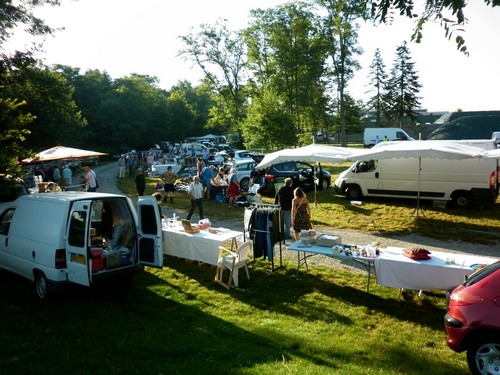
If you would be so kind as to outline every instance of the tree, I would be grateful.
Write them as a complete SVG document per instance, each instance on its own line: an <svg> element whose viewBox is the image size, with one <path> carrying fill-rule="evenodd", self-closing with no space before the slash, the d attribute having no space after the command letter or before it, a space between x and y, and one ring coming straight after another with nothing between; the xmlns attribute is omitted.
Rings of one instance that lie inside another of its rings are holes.
<svg viewBox="0 0 500 375"><path fill-rule="evenodd" d="M1 126L0 139L0 164L1 172L14 175L19 175L20 171L19 162L21 157L25 157L29 154L23 143L30 132L26 128L29 123L34 120L34 116L28 113L24 113L21 109L25 104L25 102L21 102L15 99L4 99L0 98L0 122Z"/></svg>
<svg viewBox="0 0 500 375"><path fill-rule="evenodd" d="M271 150L284 148L297 142L297 131L294 127L293 119L286 109L285 104L275 92L271 90L268 87L258 96L254 100L249 109L247 118L243 127L242 134L247 148L263 147Z"/></svg>
<svg viewBox="0 0 500 375"><path fill-rule="evenodd" d="M397 123L402 127L405 117L416 122L418 121L415 110L420 107L420 98L418 94L422 86L419 82L417 73L414 68L415 63L411 61L410 52L405 41L401 46L397 47L396 58L393 65L388 83L385 91L384 100L389 105L385 110L386 117L392 121Z"/></svg>
<svg viewBox="0 0 500 375"><path fill-rule="evenodd" d="M74 89L68 82L64 76L59 73L50 70L33 66L10 72L11 83L1 92L0 97L7 98L17 98L26 103L22 108L22 112L32 114L34 119L28 126L31 136L26 138L25 142L28 147L40 150L58 145L71 145L77 147L82 146L86 138L86 122L83 118L73 98Z"/></svg>
<svg viewBox="0 0 500 375"><path fill-rule="evenodd" d="M216 112L220 115L209 120L208 127L223 127L226 132L238 131L240 122L245 116L246 107L245 105L246 97L243 92L244 84L247 78L245 72L246 62L244 41L240 32L229 31L226 23L219 20L215 25L201 24L199 33L180 36L186 47L179 51L179 55L185 59L194 62L205 73L205 81L210 84L211 89L217 93L218 98L217 103L218 107Z"/></svg>
<svg viewBox="0 0 500 375"><path fill-rule="evenodd" d="M8 98L4 96L0 106L0 140L9 142L10 147L2 147L1 153L7 153L0 158L0 171L19 171L17 164L19 159L29 156L25 148L20 145L29 134L28 130L22 127L34 120L34 116L24 112L23 103L15 96ZM43 35L50 34L54 31L40 19L33 14L34 8L46 5L59 5L59 0L22 0L14 1L8 0L0 3L0 48L12 36L15 29L21 27L31 35ZM0 54L0 93L13 82L11 73L33 63L30 53L16 52L12 55Z"/></svg>
<svg viewBox="0 0 500 375"><path fill-rule="evenodd" d="M369 75L371 88L368 92L375 92L373 96L368 100L367 105L367 109L375 113L375 117L377 126L382 126L382 116L383 110L386 106L383 101L384 95L384 89L388 80L388 76L385 70L386 67L382 59L379 48L375 50L374 58L370 66Z"/></svg>
<svg viewBox="0 0 500 375"><path fill-rule="evenodd" d="M460 35L464 30L463 28L466 22L465 10L467 5L467 1L445 0L425 0L425 4L421 14L418 14L415 8L415 2L412 0L379 0L375 1L366 1L367 6L372 6L372 16L384 23L390 22L393 17L393 11L399 12L399 15L418 19L411 39L419 43L423 36L423 28L426 22L431 21L438 20L445 31L445 36L449 39L454 36L457 47L460 51L467 54L467 48L465 44L465 39ZM483 0L487 6L500 6L500 0ZM451 12L451 15L445 14Z"/></svg>
<svg viewBox="0 0 500 375"><path fill-rule="evenodd" d="M332 68L336 83L338 95L338 109L340 122L341 126L340 133L341 142L343 146L347 146L346 135L346 108L344 98L344 94L348 81L353 78L354 71L360 68L359 64L355 59L355 55L361 54L362 50L356 45L358 36L357 31L360 27L355 21L367 18L365 3L363 0L351 0L347 1L329 0L316 0L317 4L327 11L327 15L322 18L322 24L326 39L328 42L328 52L332 62Z"/></svg>
<svg viewBox="0 0 500 375"><path fill-rule="evenodd" d="M282 104L277 108L282 108L285 112L283 118L287 117L294 120L288 124L291 128L284 131L294 131L300 133L309 133L320 127L323 116L317 114L324 114L326 109L325 87L322 78L325 72L324 62L326 58L326 45L317 19L312 12L300 3L291 3L272 9L251 11L251 19L249 28L245 32L245 38L248 46L249 68L255 79L250 86L252 94L252 103L258 99L260 103L267 98L271 98L267 93L271 92L279 98Z"/></svg>
<svg viewBox="0 0 500 375"><path fill-rule="evenodd" d="M11 0L1 1L0 8L0 14L2 15L0 18L0 45L7 41L13 34L14 29L17 27L22 26L26 32L32 35L42 35L51 34L54 30L47 25L44 21L33 14L33 10L37 7L48 5L55 6L60 4L60 0L21 0L13 1Z"/></svg>
<svg viewBox="0 0 500 375"><path fill-rule="evenodd" d="M106 72L102 73L98 70L88 70L84 74L80 74L80 69L61 65L57 65L52 68L64 75L68 81L74 88L74 99L83 116L87 122L87 145L92 148L109 149L111 140L107 136L114 131L108 128L109 124L106 114L106 109L104 104L114 88L112 79Z"/></svg>

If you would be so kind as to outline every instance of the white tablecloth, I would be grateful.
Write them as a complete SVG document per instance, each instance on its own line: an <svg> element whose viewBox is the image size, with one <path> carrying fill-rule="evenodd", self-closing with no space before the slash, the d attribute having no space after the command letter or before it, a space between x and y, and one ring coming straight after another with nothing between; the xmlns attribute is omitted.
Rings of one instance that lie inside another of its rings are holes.
<svg viewBox="0 0 500 375"><path fill-rule="evenodd" d="M469 255L431 251L431 259L415 261L403 255L402 256L403 248L387 247L383 252L375 261L375 265L377 284L390 287L418 290L447 290L452 289L459 285L464 280L464 276L475 272L470 266L474 264L489 264L498 260L498 259ZM447 259L453 259L454 263L447 263Z"/></svg>
<svg viewBox="0 0 500 375"><path fill-rule="evenodd" d="M223 242L238 239L243 236L243 232L229 230L221 228L221 233L213 234L206 230L202 230L198 233L194 234L189 234L180 229L183 227L169 228L163 226L163 238L164 254L201 262L213 265L217 265L219 251L219 247Z"/></svg>

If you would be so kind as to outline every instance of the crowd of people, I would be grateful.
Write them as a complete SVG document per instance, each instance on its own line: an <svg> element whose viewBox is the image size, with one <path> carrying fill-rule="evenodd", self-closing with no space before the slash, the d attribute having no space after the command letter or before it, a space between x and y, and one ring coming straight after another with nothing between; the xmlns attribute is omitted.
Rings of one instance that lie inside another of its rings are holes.
<svg viewBox="0 0 500 375"><path fill-rule="evenodd" d="M29 168L26 181L29 188L34 188L39 183L53 183L58 185L63 190L95 191L97 188L97 179L94 171L87 166L80 167L79 165L75 164L71 165L67 164L45 164L41 165L33 166ZM75 181L73 176L81 170L83 172L79 179Z"/></svg>
<svg viewBox="0 0 500 375"><path fill-rule="evenodd" d="M187 217L189 221L197 209L201 221L204 217L203 201L212 200L226 204L230 208L236 207L236 199L241 193L236 169L231 168L228 173L224 167L220 167L216 172L214 165L207 165L201 157L197 158L196 172L187 189L191 204ZM292 239L292 232L294 240L299 240L300 231L312 229L310 220L311 214L311 209L305 193L300 187L293 189L293 182L291 178L287 178L275 194L275 204L280 205L284 225L285 239ZM78 172L77 168L72 169L67 165L51 165L44 168L40 166L32 168L29 175L38 176L33 181L53 182L59 185L63 189L93 192L98 191L99 186L96 172L86 165L82 167L79 184L74 184L73 175ZM159 203L164 202L173 203L176 189L175 184L180 178L170 165L160 177L163 183L163 194L157 192L153 194ZM143 167L139 167L134 175L133 167L130 175L134 177L138 196L145 196L146 182ZM119 171L118 177L124 177L128 165L118 161Z"/></svg>

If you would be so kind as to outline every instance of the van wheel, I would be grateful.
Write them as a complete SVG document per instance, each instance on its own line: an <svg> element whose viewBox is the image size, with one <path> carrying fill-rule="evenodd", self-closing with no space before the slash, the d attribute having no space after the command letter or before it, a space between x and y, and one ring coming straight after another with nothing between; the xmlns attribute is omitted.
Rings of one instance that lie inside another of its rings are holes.
<svg viewBox="0 0 500 375"><path fill-rule="evenodd" d="M247 178L243 178L240 182L240 189L245 192L249 190L249 179Z"/></svg>
<svg viewBox="0 0 500 375"><path fill-rule="evenodd" d="M362 193L360 188L356 185L351 185L347 187L345 193L346 198L350 200L356 200L362 198Z"/></svg>
<svg viewBox="0 0 500 375"><path fill-rule="evenodd" d="M452 196L452 200L454 205L459 208L467 208L471 200L470 194L468 192L464 191L457 191L459 192L454 192Z"/></svg>
<svg viewBox="0 0 500 375"><path fill-rule="evenodd" d="M41 299L46 299L50 293L49 292L49 288L46 276L41 272L37 272L35 276L35 278L34 283L36 296Z"/></svg>

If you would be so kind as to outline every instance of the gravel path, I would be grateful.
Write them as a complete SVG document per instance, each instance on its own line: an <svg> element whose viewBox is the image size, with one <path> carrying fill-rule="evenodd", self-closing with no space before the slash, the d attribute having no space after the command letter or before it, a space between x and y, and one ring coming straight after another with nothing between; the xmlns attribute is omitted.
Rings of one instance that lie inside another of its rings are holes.
<svg viewBox="0 0 500 375"><path fill-rule="evenodd" d="M343 243L358 244L367 244L376 242L380 242L382 247L387 246L406 247L418 245L422 246L431 251L453 252L470 254L493 257L500 257L500 242L494 245L471 244L460 241L448 240L439 240L426 237L416 234L410 234L402 236L390 236L375 234L358 230L346 229L339 229L316 227L318 233L333 234L341 237ZM123 194L116 186L116 180L118 173L118 168L117 164L112 163L94 167L100 186L100 191L110 193ZM241 231L243 227L243 217L241 221L233 220L221 221L210 217L213 227L224 227ZM335 266L339 265L339 261L330 257L318 256L313 258L307 263L314 264L323 264ZM286 250L286 246L282 246L284 257L289 258L296 259L296 252ZM164 212L171 217L174 211L167 207L163 207ZM174 212L178 215L180 212Z"/></svg>

